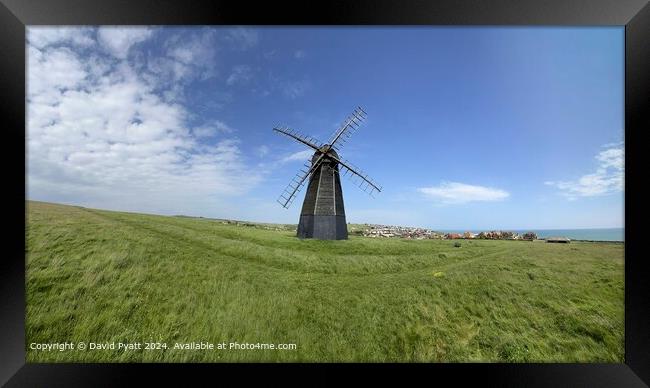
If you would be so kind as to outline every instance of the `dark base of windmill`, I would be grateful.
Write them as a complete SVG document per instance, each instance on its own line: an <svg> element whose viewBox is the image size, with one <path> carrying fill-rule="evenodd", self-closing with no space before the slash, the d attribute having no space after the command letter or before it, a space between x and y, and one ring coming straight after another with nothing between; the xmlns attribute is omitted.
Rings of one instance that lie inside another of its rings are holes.
<svg viewBox="0 0 650 388"><path fill-rule="evenodd" d="M348 239L348 233L345 215L301 215L296 236L301 239L309 238L325 240L337 240Z"/></svg>

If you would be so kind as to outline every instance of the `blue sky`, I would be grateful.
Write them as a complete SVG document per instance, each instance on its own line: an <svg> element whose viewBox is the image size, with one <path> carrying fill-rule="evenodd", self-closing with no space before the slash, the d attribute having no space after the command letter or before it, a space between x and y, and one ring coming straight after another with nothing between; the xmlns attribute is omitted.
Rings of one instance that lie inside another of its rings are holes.
<svg viewBox="0 0 650 388"><path fill-rule="evenodd" d="M363 107L369 118L343 148L341 155L361 168L385 189L372 199L346 179L342 180L348 221L422 226L437 229L515 229L623 227L624 138L624 28L477 28L444 27L375 28L135 27L68 28L29 27L27 48L28 74L27 182L28 198L100 208L162 214L176 214L270 222L297 223L304 191L288 211L274 201L308 157L305 147L271 131L278 123L325 142L357 105Z"/></svg>

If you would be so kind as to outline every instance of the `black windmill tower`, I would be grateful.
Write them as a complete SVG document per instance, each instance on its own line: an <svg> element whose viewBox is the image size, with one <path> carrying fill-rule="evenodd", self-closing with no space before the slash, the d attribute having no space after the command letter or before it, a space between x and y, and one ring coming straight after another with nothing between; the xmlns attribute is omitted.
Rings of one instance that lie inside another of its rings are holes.
<svg viewBox="0 0 650 388"><path fill-rule="evenodd" d="M288 208L292 203L307 179L309 183L303 204L297 231L297 237L302 238L311 238L327 240L347 239L348 235L340 176L340 168L355 181L360 188L372 196L373 192L380 192L382 188L358 168L339 156L341 148L366 117L366 112L359 106L344 122L327 143L322 144L314 138L302 135L287 128L274 128L274 131L284 134L309 147L314 150L313 156L306 162L301 170L297 173L278 200L283 207Z"/></svg>

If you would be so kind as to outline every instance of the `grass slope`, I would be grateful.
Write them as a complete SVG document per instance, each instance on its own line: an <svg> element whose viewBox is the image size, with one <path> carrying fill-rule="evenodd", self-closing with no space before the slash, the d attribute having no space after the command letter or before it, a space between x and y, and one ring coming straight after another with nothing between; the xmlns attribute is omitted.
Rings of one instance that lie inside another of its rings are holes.
<svg viewBox="0 0 650 388"><path fill-rule="evenodd" d="M353 236L347 241L298 240L292 232L228 225L213 220L104 211L29 201L27 219L27 344L70 341L117 342L163 341L167 343L196 341L298 344L296 350L253 350L201 351L173 350L124 352L119 350L48 352L27 349L28 362L99 362L342 361L398 361L623 362L624 349L624 302L623 243L587 243L555 244L515 241L464 241L459 249L451 241L429 240L373 239Z"/></svg>

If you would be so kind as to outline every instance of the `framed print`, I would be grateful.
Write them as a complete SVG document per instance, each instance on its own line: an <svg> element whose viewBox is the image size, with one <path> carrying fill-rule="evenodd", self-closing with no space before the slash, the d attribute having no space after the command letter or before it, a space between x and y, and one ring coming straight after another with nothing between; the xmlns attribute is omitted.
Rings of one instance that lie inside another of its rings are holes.
<svg viewBox="0 0 650 388"><path fill-rule="evenodd" d="M497 386L644 386L649 382L647 271L640 245L641 133L647 126L650 7L642 1L507 2L370 2L254 5L240 2L150 3L3 0L0 10L3 50L0 75L7 143L8 251L2 266L2 382L9 386L112 385L125 380L166 381L174 376L275 379L298 372L329 377L336 372L358 372L382 381L416 373L468 384L474 377Z"/></svg>

